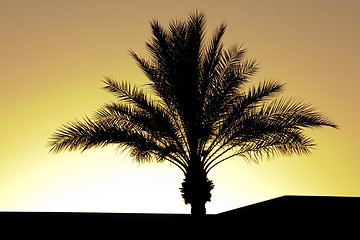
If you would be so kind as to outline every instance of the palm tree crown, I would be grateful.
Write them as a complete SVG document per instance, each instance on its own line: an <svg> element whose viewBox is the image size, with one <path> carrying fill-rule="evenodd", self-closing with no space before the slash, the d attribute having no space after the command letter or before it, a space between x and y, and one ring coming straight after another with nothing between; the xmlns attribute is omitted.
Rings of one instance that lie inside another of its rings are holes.
<svg viewBox="0 0 360 240"><path fill-rule="evenodd" d="M132 51L129 52L150 81L148 86L153 94L146 93L143 89L126 82L118 82L108 77L104 80L106 90L116 95L118 101L107 104L96 112L94 117L68 123L59 128L50 139L51 151L58 152L65 150L84 150L95 147L102 147L109 144L115 144L120 148L129 150L130 156L140 163L152 161L162 162L167 161L178 167L186 175L181 190L185 203L191 203L193 214L205 214L205 202L210 201L213 184L207 177L210 170L220 163L232 157L239 156L249 161L258 162L262 156L301 154L309 154L314 144L313 140L304 134L304 129L323 126L338 127L308 104L304 103L300 100L275 97L285 86L277 81L264 81L256 86L247 87L258 68L258 64L253 60L244 58L245 49L236 45L227 50L223 49L222 38L225 32L226 25L221 23L209 42L205 43L204 38L205 19L203 13L193 12L186 21L172 21L167 29L163 27L155 20L151 22L152 38L145 44L152 58L142 58Z"/></svg>

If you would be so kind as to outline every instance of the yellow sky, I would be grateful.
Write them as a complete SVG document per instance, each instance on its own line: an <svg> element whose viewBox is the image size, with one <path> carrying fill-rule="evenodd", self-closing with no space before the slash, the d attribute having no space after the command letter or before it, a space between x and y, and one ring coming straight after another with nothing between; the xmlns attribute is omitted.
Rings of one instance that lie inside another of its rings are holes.
<svg viewBox="0 0 360 240"><path fill-rule="evenodd" d="M248 48L248 57L256 58L261 64L261 70L255 79L274 78L287 83L286 96L301 97L317 106L320 110L340 125L341 130L325 129L307 131L318 142L317 150L309 157L283 157L264 162L259 165L250 165L239 159L232 159L215 168L209 177L215 184L212 200L207 206L208 213L215 213L286 194L360 196L360 163L358 155L360 128L358 122L359 117L360 35L360 2L355 0L321 1L227 1L168 1L62 0L42 1L0 0L0 170L0 211L93 211L116 212L190 212L190 207L183 204L179 190L183 177L178 169L167 164L152 164L140 166L124 155L117 154L112 147L80 153L49 154L46 142L53 131L65 122L88 115L114 97L103 91L100 79L105 75L139 84L146 83L146 79L126 51L131 48L141 55L146 56L145 43L150 37L149 20L156 18L165 25L173 18L185 18L194 8L206 12L208 36L224 20L229 25L224 39L226 48L237 42Z"/></svg>

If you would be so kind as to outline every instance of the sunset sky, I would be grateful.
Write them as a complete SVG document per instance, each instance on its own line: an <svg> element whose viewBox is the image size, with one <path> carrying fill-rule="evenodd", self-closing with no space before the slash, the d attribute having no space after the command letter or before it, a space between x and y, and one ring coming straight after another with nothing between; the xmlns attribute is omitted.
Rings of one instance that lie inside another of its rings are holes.
<svg viewBox="0 0 360 240"><path fill-rule="evenodd" d="M144 44L150 37L149 21L156 18L165 26L174 18L186 18L190 12L197 9L205 12L207 21L207 38L211 35L219 24L225 21L228 25L224 40L225 49L236 43L241 44L248 49L247 57L257 59L260 64L260 70L254 80L274 79L287 83L284 96L301 98L311 103L340 126L340 130L325 128L306 131L318 144L311 156L279 157L258 164L249 164L240 158L234 158L215 167L208 177L215 183L212 201L206 205L208 213L217 213L283 195L307 195L360 196L359 119L360 87L360 0L292 0L262 0L182 1L162 0L151 1L145 0L0 0L0 195L0 211L32 211L190 213L190 206L184 204L179 191L183 177L182 172L168 163L139 165L123 154L117 153L114 147L81 152L67 152L54 155L49 153L47 142L51 134L61 125L76 118L91 116L93 112L107 102L116 100L113 96L101 89L103 76L108 76L140 85L148 83L146 78L129 55L127 50L132 49L142 56L148 56Z"/></svg>

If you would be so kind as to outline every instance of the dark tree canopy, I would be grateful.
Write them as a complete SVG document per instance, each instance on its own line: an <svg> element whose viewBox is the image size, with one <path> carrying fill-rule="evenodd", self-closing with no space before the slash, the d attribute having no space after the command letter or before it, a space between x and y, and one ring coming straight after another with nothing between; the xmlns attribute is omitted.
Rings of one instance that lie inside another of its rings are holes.
<svg viewBox="0 0 360 240"><path fill-rule="evenodd" d="M226 27L225 23L219 26L209 40L205 42L205 19L203 13L193 12L185 21L179 20L171 22L167 28L162 27L157 20L151 21L152 37L146 44L150 59L140 57L131 49L130 53L149 80L146 90L124 81L118 82L108 77L104 79L105 89L117 96L117 101L106 104L100 109L96 111L93 117L65 124L52 135L50 143L52 153L67 150L84 150L95 147L101 147L111 144L130 151L130 156L140 163L152 161L162 162L167 161L175 165L184 173L185 177L181 190L185 201L197 209L210 200L213 184L207 177L208 172L219 163L236 156L240 159L257 162L264 156L271 157L278 155L309 154L314 145L314 140L304 134L304 129L325 126L338 127L311 105L298 99L279 97L285 85L275 80L266 80L255 86L251 85L252 78L259 68L255 60L245 58L245 49L236 44L227 50L223 48L222 40Z"/></svg>

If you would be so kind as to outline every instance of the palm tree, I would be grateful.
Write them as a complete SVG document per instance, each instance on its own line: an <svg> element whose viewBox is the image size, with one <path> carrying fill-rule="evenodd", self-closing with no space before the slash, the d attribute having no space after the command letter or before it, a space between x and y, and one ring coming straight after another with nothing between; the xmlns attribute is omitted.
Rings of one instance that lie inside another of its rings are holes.
<svg viewBox="0 0 360 240"><path fill-rule="evenodd" d="M309 154L314 145L313 140L304 134L304 129L325 126L338 127L310 105L299 100L275 97L285 86L277 81L264 81L255 86L247 88L259 65L253 60L244 58L245 49L236 45L227 50L223 49L222 39L226 28L225 24L220 25L208 43L204 43L204 29L205 21L203 13L194 12L185 20L172 21L167 29L163 27L155 20L151 22L152 38L145 44L152 58L148 59L140 57L131 49L130 53L150 81L147 87L151 90L151 94L127 82L118 82L108 77L104 79L105 89L116 95L118 101L107 104L97 111L92 118L86 118L65 124L53 134L50 141L51 151L56 153L65 150L82 150L114 144L123 150L128 149L131 157L141 163L155 161L160 163L167 161L179 168L185 177L180 189L185 204L191 203L191 213L195 215L205 215L205 203L210 201L213 184L207 177L209 172L220 163L236 156L246 160L257 162L265 156L270 157L277 155Z"/></svg>

